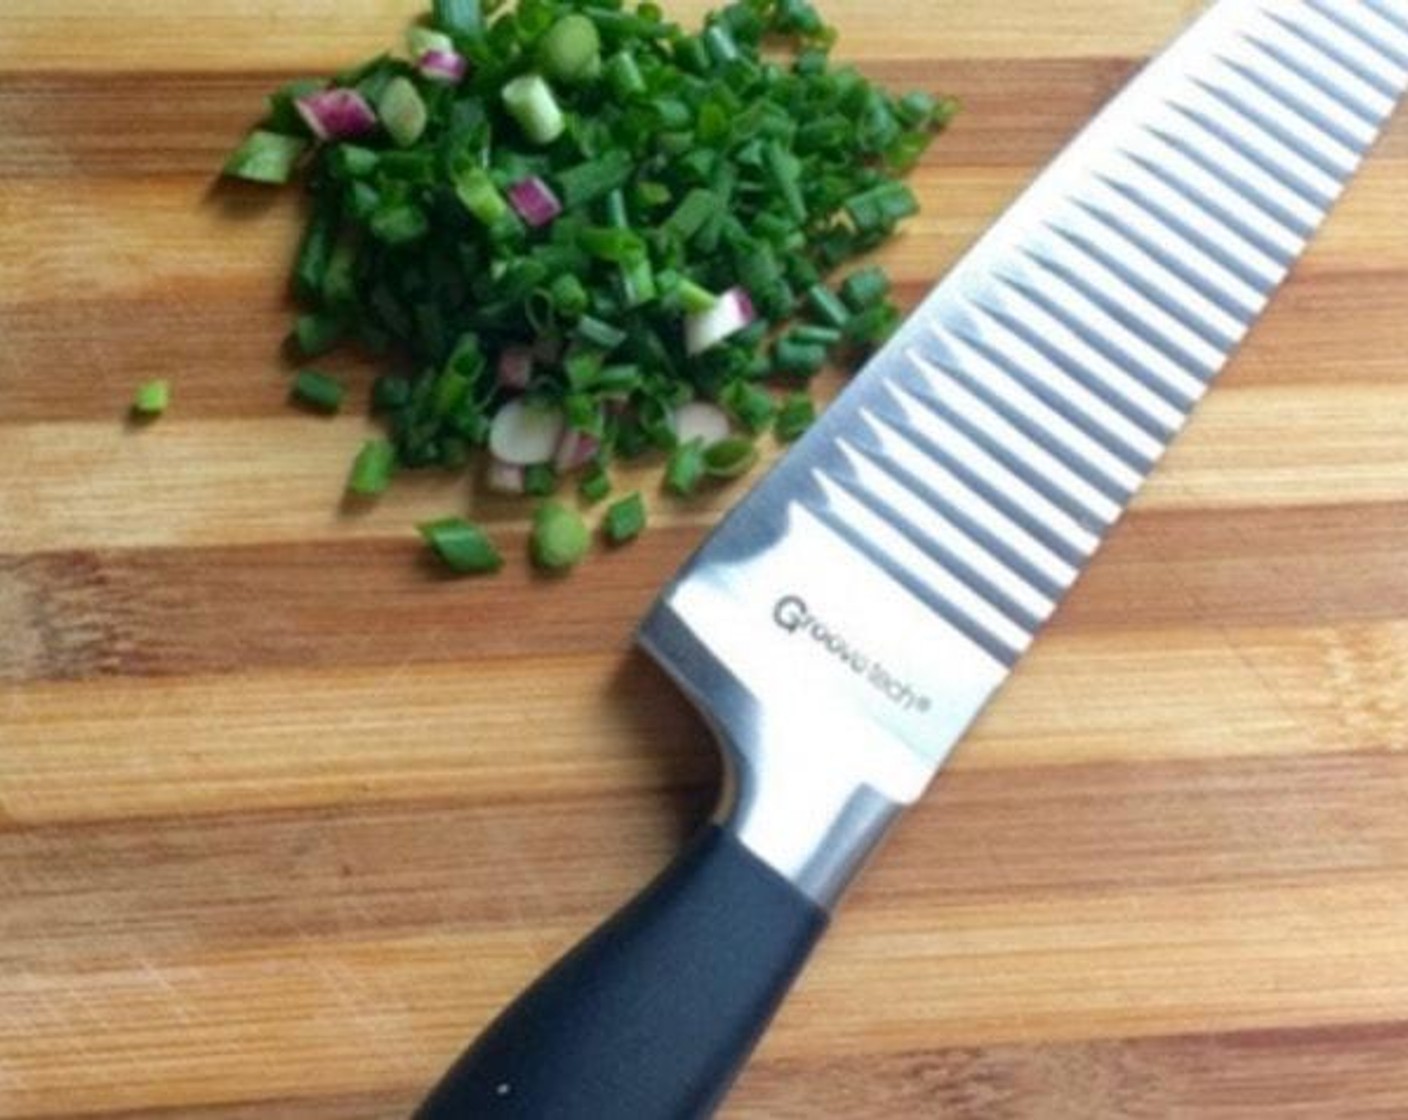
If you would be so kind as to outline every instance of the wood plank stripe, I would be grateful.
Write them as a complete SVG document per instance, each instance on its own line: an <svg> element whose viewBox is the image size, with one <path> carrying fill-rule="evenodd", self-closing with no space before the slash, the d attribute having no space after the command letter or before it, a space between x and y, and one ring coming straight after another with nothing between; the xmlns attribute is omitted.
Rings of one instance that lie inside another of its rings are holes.
<svg viewBox="0 0 1408 1120"><path fill-rule="evenodd" d="M158 371L170 371L177 396L170 419L176 422L294 417L286 396L289 375L299 364L283 355L281 344L294 314L275 278L186 293L177 305L160 296L105 299L77 298L54 304L0 305L0 336L7 340L0 352L0 430L10 425L77 420L111 422L120 418L136 383ZM1269 309L1255 336L1219 382L1219 389L1279 386L1402 385L1402 354L1408 351L1408 272L1365 271L1297 273ZM346 377L361 401L371 375L384 367L353 353L320 357L317 366ZM896 296L905 307L913 306L929 289L927 281L899 282ZM292 426L269 438L298 442L304 429Z"/></svg>
<svg viewBox="0 0 1408 1120"><path fill-rule="evenodd" d="M225 677L123 678L11 686L0 709L0 828L16 828L248 811L353 806L463 798L485 805L520 801L528 789L536 801L652 795L662 789L709 784L715 779L716 754L701 719L643 655L611 652L562 657L516 657L357 669L250 669ZM1099 763L1121 764L1400 750L1408 738L1408 624L1394 622L1286 627L1180 626L1099 634L1058 627L1039 644L957 751L949 770L1002 771Z"/></svg>
<svg viewBox="0 0 1408 1120"><path fill-rule="evenodd" d="M396 46L403 27L426 7L422 0L314 0L297 8L266 9L231 0L213 0L196 11L168 14L140 0L67 0L59 10L44 0L7 0L7 35L0 39L0 71L237 71L250 65L250 41L258 41L258 65L269 68L335 70ZM958 58L1063 57L1143 56L1161 45L1191 14L1187 0L1145 0L1137 6L1120 0L1070 0L1055 11L1041 0L1009 0L999 12L978 0L949 0L943 10L940 34L931 5L924 0L896 0L879 22L861 10L834 3L826 14L839 26L848 58L905 56L935 62ZM704 0L679 0L668 9L674 20L694 28L709 6ZM915 28L914 35L897 34L895 28Z"/></svg>
<svg viewBox="0 0 1408 1120"><path fill-rule="evenodd" d="M415 539L234 547L110 550L0 558L0 615L11 638L0 650L0 680L77 680L96 676L197 675L287 667L385 667L622 650L662 583L699 541L703 526L658 527L624 552L604 551L566 580L544 579L527 564L520 530L504 532L505 552L515 560L491 580L443 578ZM1408 606L1401 561L1408 543L1406 504L1300 510L1292 521L1268 510L1136 512L1115 534L1053 622L1050 633L1136 632L1161 625L1220 628L1373 623L1402 617Z"/></svg>
<svg viewBox="0 0 1408 1120"><path fill-rule="evenodd" d="M219 548L261 544L372 541L414 543L411 524L462 510L503 530L526 522L525 503L471 487L468 474L436 471L407 475L375 506L348 510L340 505L346 473L360 442L378 430L362 417L308 418L291 410L280 416L254 420L180 421L177 414L137 431L118 421L20 424L3 427L6 449L26 470L0 476L0 554L178 547ZM1233 388L1210 394L1134 504L1141 511L1388 504L1408 500L1408 381L1397 384L1336 384ZM745 491L743 486L723 486L685 504L659 494L660 463L650 457L616 471L619 488L644 490L655 507L656 525L700 525L713 520Z"/></svg>

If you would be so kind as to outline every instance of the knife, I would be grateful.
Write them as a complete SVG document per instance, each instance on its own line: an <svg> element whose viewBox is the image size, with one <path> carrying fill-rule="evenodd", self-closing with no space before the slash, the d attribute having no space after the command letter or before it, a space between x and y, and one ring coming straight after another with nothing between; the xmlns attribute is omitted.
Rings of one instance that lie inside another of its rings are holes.
<svg viewBox="0 0 1408 1120"><path fill-rule="evenodd" d="M419 1120L691 1120L714 1111L788 990L846 888L907 805L914 803L1066 592L1305 247L1408 87L1408 0L1219 0L1096 117L927 297L801 441L721 523L655 602L637 637L709 719L726 755L725 791L712 823L643 893L562 959L490 1025L419 1107Z"/></svg>

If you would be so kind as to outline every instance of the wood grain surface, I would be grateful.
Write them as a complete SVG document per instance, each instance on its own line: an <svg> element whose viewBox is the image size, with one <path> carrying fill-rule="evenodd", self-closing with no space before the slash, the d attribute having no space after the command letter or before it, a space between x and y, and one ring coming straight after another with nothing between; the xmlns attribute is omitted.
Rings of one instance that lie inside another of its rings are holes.
<svg viewBox="0 0 1408 1120"><path fill-rule="evenodd" d="M211 173L279 78L337 68L396 40L416 0L5 0L0 5L0 1058L0 1117L382 1120L403 1116L447 1060L499 1005L650 875L709 808L717 766L705 732L657 671L629 649L631 628L657 588L734 495L657 508L649 536L553 582L516 563L491 583L441 579L421 561L413 520L473 508L519 553L526 517L517 503L471 498L463 479L417 478L360 516L339 511L338 492L364 420L318 421L285 406L283 279L299 216L293 195L213 187ZM1401 114L1292 280L1042 640L853 896L723 1113L728 1120L1408 1117L1408 353L1408 119ZM913 301L1067 137L1199 5L1189 0L830 0L846 54L877 78L960 94L968 111L915 175L925 212L885 255ZM157 374L175 381L172 413L141 431L122 422L134 383Z"/></svg>

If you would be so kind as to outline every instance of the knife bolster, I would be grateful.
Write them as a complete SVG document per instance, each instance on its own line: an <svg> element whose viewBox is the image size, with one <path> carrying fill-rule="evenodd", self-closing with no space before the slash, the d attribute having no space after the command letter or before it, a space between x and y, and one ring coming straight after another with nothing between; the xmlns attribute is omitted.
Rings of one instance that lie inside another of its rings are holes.
<svg viewBox="0 0 1408 1120"><path fill-rule="evenodd" d="M876 761L889 753L874 728L805 697L769 697L765 703L747 689L666 605L657 606L640 630L639 640L697 706L714 731L725 760L724 785L714 821L819 906L832 910L908 804L922 789L924 774L888 773Z"/></svg>

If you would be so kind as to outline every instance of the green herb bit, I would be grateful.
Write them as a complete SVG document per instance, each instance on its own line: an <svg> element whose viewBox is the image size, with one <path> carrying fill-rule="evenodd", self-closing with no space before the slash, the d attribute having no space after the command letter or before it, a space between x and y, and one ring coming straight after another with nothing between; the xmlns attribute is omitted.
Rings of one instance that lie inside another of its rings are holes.
<svg viewBox="0 0 1408 1120"><path fill-rule="evenodd" d="M562 134L565 128L565 118L551 88L540 74L528 73L511 80L502 87L501 98L505 107L531 142L540 145L550 144Z"/></svg>
<svg viewBox="0 0 1408 1120"><path fill-rule="evenodd" d="M670 455L665 472L665 484L667 489L680 496L687 497L695 493L706 472L704 442L702 438L695 438L676 446Z"/></svg>
<svg viewBox="0 0 1408 1120"><path fill-rule="evenodd" d="M807 290L807 297L813 309L826 324L843 330L851 317L851 313L844 303L832 292L822 284L816 284Z"/></svg>
<svg viewBox="0 0 1408 1120"><path fill-rule="evenodd" d="M623 544L639 536L645 527L647 519L646 507L642 495L638 492L634 492L609 505L605 515L604 526L606 535L612 543L618 545Z"/></svg>
<svg viewBox="0 0 1408 1120"><path fill-rule="evenodd" d="M629 179L636 165L629 152L613 149L603 155L555 173L555 181L561 202L570 210L599 198L624 185Z"/></svg>
<svg viewBox="0 0 1408 1120"><path fill-rule="evenodd" d="M623 50L610 58L605 65L605 78L613 94L618 98L625 101L645 92L647 87L634 55L629 50Z"/></svg>
<svg viewBox="0 0 1408 1120"><path fill-rule="evenodd" d="M610 324L588 315L583 315L578 321L574 329L576 336L583 341L604 351L610 351L625 342L628 336L626 332Z"/></svg>
<svg viewBox="0 0 1408 1120"><path fill-rule="evenodd" d="M428 122L427 108L415 86L407 77L398 75L390 80L383 89L377 103L377 111L383 125L396 144L403 148L413 146L424 132Z"/></svg>
<svg viewBox="0 0 1408 1120"><path fill-rule="evenodd" d="M499 551L481 528L457 516L420 524L418 531L447 567L458 574L473 574L497 571L504 564Z"/></svg>
<svg viewBox="0 0 1408 1120"><path fill-rule="evenodd" d="M134 394L132 405L133 413L145 418L154 418L164 413L169 406L171 394L169 381L162 379L154 379L140 384Z"/></svg>
<svg viewBox="0 0 1408 1120"><path fill-rule="evenodd" d="M433 0L432 16L435 26L442 31L451 35L473 36L479 34L483 28L483 17L480 0Z"/></svg>
<svg viewBox="0 0 1408 1120"><path fill-rule="evenodd" d="M771 423L776 411L776 406L770 394L762 388L744 381L735 381L724 388L720 395L720 402L727 409L751 432L760 432Z"/></svg>
<svg viewBox="0 0 1408 1120"><path fill-rule="evenodd" d="M413 25L406 31L406 46L412 61L418 61L426 52L452 52L456 49L453 39L449 34L419 25Z"/></svg>
<svg viewBox="0 0 1408 1120"><path fill-rule="evenodd" d="M553 467L546 463L537 463L526 466L523 471L523 488L525 493L531 496L546 497L554 493L558 485L558 476Z"/></svg>
<svg viewBox="0 0 1408 1120"><path fill-rule="evenodd" d="M888 276L883 269L877 266L868 266L850 274L843 282L840 290L842 298L855 312L863 311L883 301L888 295L891 289L891 284Z"/></svg>
<svg viewBox="0 0 1408 1120"><path fill-rule="evenodd" d="M580 515L559 501L545 501L539 505L534 515L531 543L533 558L538 565L551 571L563 571L577 564L586 554L590 541L588 528Z"/></svg>
<svg viewBox="0 0 1408 1120"><path fill-rule="evenodd" d="M225 163L223 170L224 175L259 183L279 185L288 182L299 158L308 146L307 141L299 137L257 129L251 132Z"/></svg>
<svg viewBox="0 0 1408 1120"><path fill-rule="evenodd" d="M465 208L486 227L492 227L512 214L509 205L497 188L486 169L466 160L458 161L453 173L453 181L456 195Z"/></svg>
<svg viewBox="0 0 1408 1120"><path fill-rule="evenodd" d="M708 311L716 305L719 297L710 291L686 277L682 277L678 282L676 290L683 310L688 313L695 313Z"/></svg>
<svg viewBox="0 0 1408 1120"><path fill-rule="evenodd" d="M752 440L736 436L727 437L712 444L705 449L703 456L705 473L712 478L732 479L748 472L758 461L759 454Z"/></svg>
<svg viewBox="0 0 1408 1120"><path fill-rule="evenodd" d="M579 13L572 13L559 18L539 41L537 53L538 66L548 78L567 83L577 83L594 77L600 72L600 38L596 27L590 18Z"/></svg>
<svg viewBox="0 0 1408 1120"><path fill-rule="evenodd" d="M578 483L578 492L582 499L590 504L594 504L604 499L611 491L611 483L609 475L600 464L591 467Z"/></svg>
<svg viewBox="0 0 1408 1120"><path fill-rule="evenodd" d="M821 344L802 341L792 335L784 335L774 346L774 364L778 372L801 377L811 377L818 373L825 363L827 354L826 347Z"/></svg>
<svg viewBox="0 0 1408 1120"><path fill-rule="evenodd" d="M394 471L396 460L395 449L387 439L373 439L365 442L355 458L347 485L348 491L359 496L369 497L379 495L387 489Z"/></svg>
<svg viewBox="0 0 1408 1120"><path fill-rule="evenodd" d="M814 422L816 417L816 407L812 400L804 393L797 393L786 398L779 409L774 422L774 433L777 439L784 442L796 441Z"/></svg>
<svg viewBox="0 0 1408 1120"><path fill-rule="evenodd" d="M418 240L425 236L429 229L429 222L425 214L420 208L409 203L402 203L379 209L371 217L370 228L375 237L389 245L404 245Z"/></svg>
<svg viewBox="0 0 1408 1120"><path fill-rule="evenodd" d="M889 181L850 196L844 203L844 209L859 233L881 233L887 231L899 220L917 213L919 208L917 200L908 187L901 183Z"/></svg>
<svg viewBox="0 0 1408 1120"><path fill-rule="evenodd" d="M303 356L311 358L316 357L334 348L345 334L347 324L343 315L333 312L315 312L299 315L295 321L293 340L298 350Z"/></svg>
<svg viewBox="0 0 1408 1120"><path fill-rule="evenodd" d="M341 382L331 376L316 370L308 369L296 373L292 388L292 396L298 401L316 410L331 414L339 411L344 400L345 390Z"/></svg>

